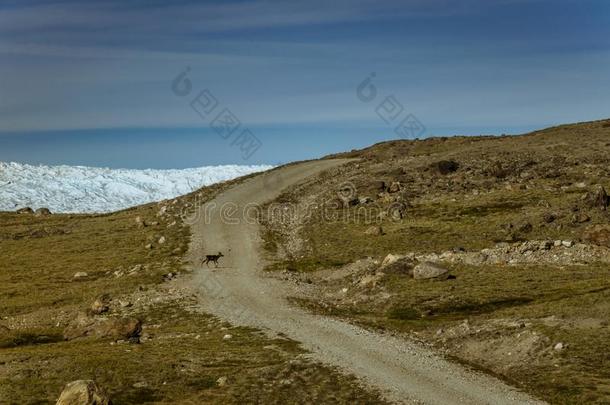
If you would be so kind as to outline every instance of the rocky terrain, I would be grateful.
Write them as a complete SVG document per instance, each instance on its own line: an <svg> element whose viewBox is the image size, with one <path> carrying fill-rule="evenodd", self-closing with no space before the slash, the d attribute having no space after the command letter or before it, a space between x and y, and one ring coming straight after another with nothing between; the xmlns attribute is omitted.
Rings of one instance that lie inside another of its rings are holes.
<svg viewBox="0 0 610 405"><path fill-rule="evenodd" d="M384 330L419 341L445 353L448 357L499 376L552 403L607 403L610 397L610 345L610 197L610 120L554 127L522 136L433 138L422 140L385 142L360 151L331 156L358 159L286 191L264 211L265 239L270 274L292 285L294 302L319 313L340 317L370 328Z"/></svg>
<svg viewBox="0 0 610 405"><path fill-rule="evenodd" d="M316 314L339 318L376 332L419 343L454 361L496 376L550 403L608 403L610 396L610 197L610 120L555 127L518 137L461 137L389 142L335 156L352 160L287 189L260 212L268 276L289 289L291 302ZM182 197L104 215L65 215L42 208L0 213L0 403L18 404L41 403L304 403L384 403L380 393L346 373L314 361L298 342L281 335L272 336L248 327L240 327L204 312L190 283L192 268L186 257L198 208L245 179L240 179L202 189ZM274 186L282 186L282 179L275 177Z"/></svg>
<svg viewBox="0 0 610 405"><path fill-rule="evenodd" d="M189 273L183 257L190 242L191 213L194 207L221 192L236 181L205 188L187 196L104 215L76 215L54 214L44 209L0 213L0 388L0 404L27 404L56 403L61 405L90 404L262 403L289 403L295 398L310 398L313 402L350 403L356 398L363 403L384 403L377 394L361 387L355 379L312 361L298 343L282 337L270 338L253 329L236 327L201 311L193 291L183 282Z"/></svg>

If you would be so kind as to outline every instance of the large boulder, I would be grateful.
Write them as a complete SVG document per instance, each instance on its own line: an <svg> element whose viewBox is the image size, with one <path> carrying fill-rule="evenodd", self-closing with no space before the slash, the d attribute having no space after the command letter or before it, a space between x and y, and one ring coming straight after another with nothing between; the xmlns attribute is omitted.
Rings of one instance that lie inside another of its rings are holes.
<svg viewBox="0 0 610 405"><path fill-rule="evenodd" d="M66 385L57 402L56 405L112 405L112 402L106 392L93 381L89 380L78 380L70 383Z"/></svg>
<svg viewBox="0 0 610 405"><path fill-rule="evenodd" d="M64 340L71 340L88 337L93 337L101 339L124 340L131 340L139 338L142 331L142 323L138 319L132 318L119 318L97 319L90 317L86 314L79 314L64 330Z"/></svg>
<svg viewBox="0 0 610 405"><path fill-rule="evenodd" d="M595 225L588 228L583 235L583 239L591 243L602 246L610 247L610 225Z"/></svg>
<svg viewBox="0 0 610 405"><path fill-rule="evenodd" d="M18 209L16 212L16 213L21 214L32 214L35 212L29 207L23 207L25 208Z"/></svg>
<svg viewBox="0 0 610 405"><path fill-rule="evenodd" d="M431 262L422 262L417 265L413 270L413 277L418 280L425 279L430 279L437 278L446 279L449 275L449 269L446 268L438 264Z"/></svg>

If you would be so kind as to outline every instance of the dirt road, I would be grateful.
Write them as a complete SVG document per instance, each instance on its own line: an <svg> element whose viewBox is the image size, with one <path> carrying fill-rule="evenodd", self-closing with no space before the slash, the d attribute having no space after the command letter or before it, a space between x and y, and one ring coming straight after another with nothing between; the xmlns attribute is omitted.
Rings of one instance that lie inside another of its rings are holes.
<svg viewBox="0 0 610 405"><path fill-rule="evenodd" d="M291 305L285 299L285 290L280 282L264 276L258 225L253 221L242 218L239 213L252 204L262 204L278 196L283 189L324 170L344 163L343 160L309 162L286 167L248 180L230 189L201 209L198 221L193 227L194 236L190 255L195 271L194 282L205 310L237 325L249 326L283 334L303 344L316 360L338 367L357 376L367 383L383 391L388 400L401 403L432 404L527 404L541 403L495 379L469 370L445 360L417 344L395 337L374 333L342 321L312 314ZM219 251L226 255L219 270L208 269L200 265L203 255Z"/></svg>

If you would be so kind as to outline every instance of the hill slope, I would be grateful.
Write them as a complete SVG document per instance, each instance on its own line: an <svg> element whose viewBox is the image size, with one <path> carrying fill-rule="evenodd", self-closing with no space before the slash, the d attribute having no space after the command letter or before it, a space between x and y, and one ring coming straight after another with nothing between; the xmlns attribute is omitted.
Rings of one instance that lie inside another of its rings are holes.
<svg viewBox="0 0 610 405"><path fill-rule="evenodd" d="M609 334L610 302L610 217L606 190L610 190L610 120L554 127L522 136L436 138L414 141L395 141L378 144L364 150L331 156L360 159L286 191L273 204L283 204L292 215L277 215L277 207L267 211L265 238L270 271L295 283L294 301L312 310L346 318L370 327L393 330L436 347L450 356L503 377L554 403L603 403L610 398ZM410 276L416 264L432 260L450 270L450 280L415 280ZM380 264L390 253L398 263L387 267Z"/></svg>

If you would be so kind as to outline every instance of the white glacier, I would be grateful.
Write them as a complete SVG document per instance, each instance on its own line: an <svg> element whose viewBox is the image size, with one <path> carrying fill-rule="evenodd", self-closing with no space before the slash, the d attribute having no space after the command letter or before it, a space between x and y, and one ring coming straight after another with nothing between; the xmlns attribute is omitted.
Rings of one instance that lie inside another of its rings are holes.
<svg viewBox="0 0 610 405"><path fill-rule="evenodd" d="M176 197L190 192L204 186L232 179L252 173L271 169L274 166L262 165L231 165L169 170L160 170L148 169L144 170L99 168L78 166L47 166L0 162L0 211L12 211L25 207L38 208L45 207L56 213L102 213L115 211L142 204Z"/></svg>

